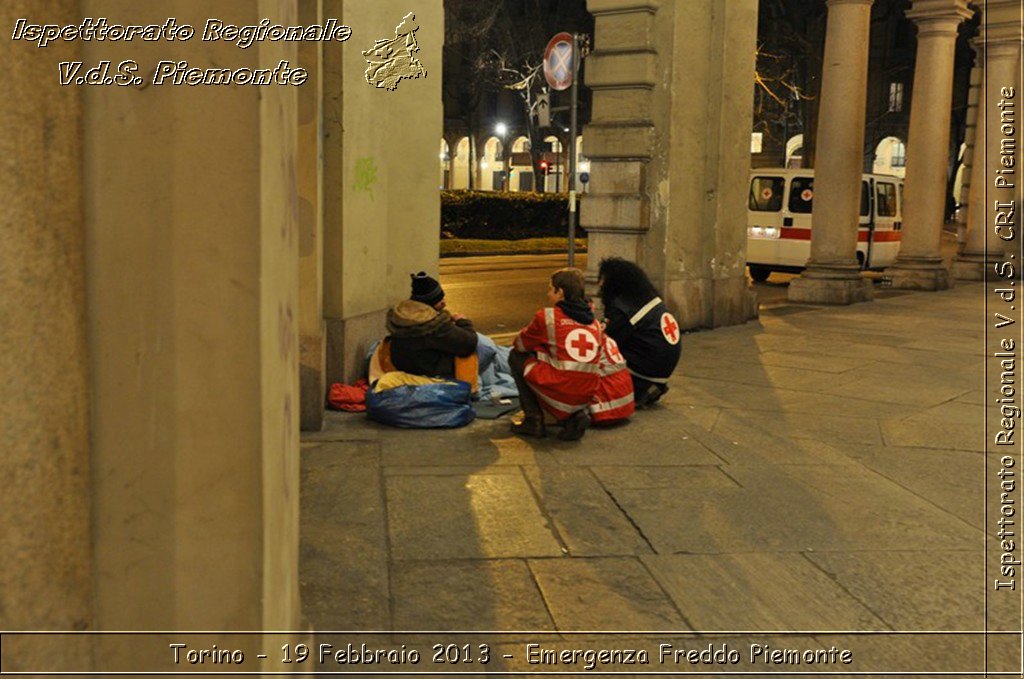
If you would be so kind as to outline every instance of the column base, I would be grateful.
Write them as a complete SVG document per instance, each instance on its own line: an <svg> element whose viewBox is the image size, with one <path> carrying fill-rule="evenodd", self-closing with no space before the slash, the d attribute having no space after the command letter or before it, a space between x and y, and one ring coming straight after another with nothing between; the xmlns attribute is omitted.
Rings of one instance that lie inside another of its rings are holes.
<svg viewBox="0 0 1024 679"><path fill-rule="evenodd" d="M790 282L787 298L790 302L816 304L845 305L873 300L873 289L870 281L862 277L856 264L823 267L819 266L810 266L797 278Z"/></svg>
<svg viewBox="0 0 1024 679"><path fill-rule="evenodd" d="M956 279L970 281L984 281L995 276L992 266L996 260L991 260L983 253L970 253L966 252L957 255L953 262L951 269L951 275Z"/></svg>
<svg viewBox="0 0 1024 679"><path fill-rule="evenodd" d="M364 374L367 350L371 343L386 336L386 326L385 321L387 309L381 309L362 315L343 319L329 318L325 320L326 362L326 373L325 386L328 390L333 383L352 383Z"/></svg>
<svg viewBox="0 0 1024 679"><path fill-rule="evenodd" d="M894 264L885 270L885 276L891 279L891 288L927 291L947 290L951 287L949 273L945 267L941 257L908 257L898 256Z"/></svg>
<svg viewBox="0 0 1024 679"><path fill-rule="evenodd" d="M300 430L305 431L320 431L323 425L325 396L327 391L325 383L325 346L323 333L315 336L309 335L300 335L300 348Z"/></svg>

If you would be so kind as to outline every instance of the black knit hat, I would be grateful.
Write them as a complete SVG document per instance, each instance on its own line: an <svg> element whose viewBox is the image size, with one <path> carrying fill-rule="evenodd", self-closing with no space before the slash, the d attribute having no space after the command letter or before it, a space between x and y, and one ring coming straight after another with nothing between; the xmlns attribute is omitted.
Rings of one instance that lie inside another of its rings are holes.
<svg viewBox="0 0 1024 679"><path fill-rule="evenodd" d="M422 271L415 274L410 274L412 281L412 290L411 299L415 301L421 302L430 306L434 306L444 298L445 294L439 282Z"/></svg>

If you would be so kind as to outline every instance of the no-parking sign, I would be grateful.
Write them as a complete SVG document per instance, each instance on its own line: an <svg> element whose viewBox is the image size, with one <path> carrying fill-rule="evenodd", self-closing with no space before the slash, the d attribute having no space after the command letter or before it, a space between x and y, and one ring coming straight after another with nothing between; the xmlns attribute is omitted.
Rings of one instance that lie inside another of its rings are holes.
<svg viewBox="0 0 1024 679"><path fill-rule="evenodd" d="M561 91L569 88L573 80L573 64L575 56L575 41L572 34L565 32L561 32L552 37L547 46L544 53L543 68L545 77L552 90Z"/></svg>

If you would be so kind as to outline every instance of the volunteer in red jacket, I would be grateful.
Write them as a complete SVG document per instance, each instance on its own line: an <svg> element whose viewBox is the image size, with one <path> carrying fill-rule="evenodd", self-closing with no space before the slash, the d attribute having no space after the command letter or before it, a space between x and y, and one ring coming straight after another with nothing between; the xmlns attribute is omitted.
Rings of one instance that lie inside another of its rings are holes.
<svg viewBox="0 0 1024 679"><path fill-rule="evenodd" d="M635 410L633 383L625 359L613 338L605 333L599 365L600 380L598 389L590 408L591 420L596 424L612 424L620 422L630 417Z"/></svg>
<svg viewBox="0 0 1024 679"><path fill-rule="evenodd" d="M564 440L578 440L583 436L590 423L588 408L597 393L603 333L585 296L583 274L577 269L561 269L552 275L548 289L550 307L539 310L530 324L519 332L509 359L510 368L517 385L524 414L522 421L512 423L512 433L541 437L545 435L544 410L564 424L557 438Z"/></svg>

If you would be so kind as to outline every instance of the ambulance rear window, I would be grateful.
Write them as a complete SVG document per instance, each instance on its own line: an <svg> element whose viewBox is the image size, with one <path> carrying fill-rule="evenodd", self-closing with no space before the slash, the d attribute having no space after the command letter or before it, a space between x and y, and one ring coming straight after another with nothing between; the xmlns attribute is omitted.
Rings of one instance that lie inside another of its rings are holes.
<svg viewBox="0 0 1024 679"><path fill-rule="evenodd" d="M812 212L813 204L813 177L794 177L791 183L789 199L789 212L806 214Z"/></svg>
<svg viewBox="0 0 1024 679"><path fill-rule="evenodd" d="M752 211L771 212L776 212L782 209L784 182L782 177L762 176L764 177L754 177L751 182L748 204L748 209Z"/></svg>

